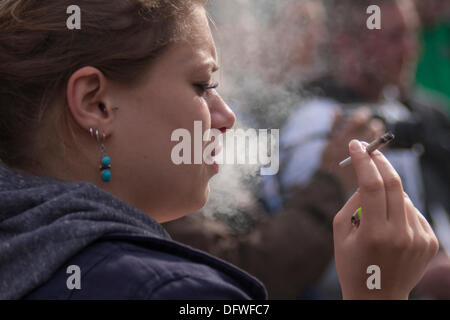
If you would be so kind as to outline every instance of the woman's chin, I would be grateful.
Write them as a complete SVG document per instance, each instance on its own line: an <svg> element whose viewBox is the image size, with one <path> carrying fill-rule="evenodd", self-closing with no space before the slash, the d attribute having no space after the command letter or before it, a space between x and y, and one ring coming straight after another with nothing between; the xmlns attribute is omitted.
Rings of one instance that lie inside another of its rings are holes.
<svg viewBox="0 0 450 320"><path fill-rule="evenodd" d="M208 200L210 192L210 189L209 182L204 189L190 198L190 205L185 207L184 210L184 214L181 215L185 215L193 213L203 208L206 204Z"/></svg>
<svg viewBox="0 0 450 320"><path fill-rule="evenodd" d="M201 209L205 206L207 202L209 197L210 191L209 182L204 189L204 191L198 195L197 200L194 205L194 208L190 211L193 212L194 212Z"/></svg>
<svg viewBox="0 0 450 320"><path fill-rule="evenodd" d="M202 194L200 196L199 194L198 200L195 207L191 212L194 212L199 210L203 208L206 204L208 200L210 192L210 187L208 182Z"/></svg>
<svg viewBox="0 0 450 320"><path fill-rule="evenodd" d="M159 215L156 219L159 223L163 223L175 220L195 212L203 208L206 204L208 200L210 192L210 187L208 182L203 190L197 193L191 195L188 203L184 202L184 206L177 209L171 208L170 213Z"/></svg>

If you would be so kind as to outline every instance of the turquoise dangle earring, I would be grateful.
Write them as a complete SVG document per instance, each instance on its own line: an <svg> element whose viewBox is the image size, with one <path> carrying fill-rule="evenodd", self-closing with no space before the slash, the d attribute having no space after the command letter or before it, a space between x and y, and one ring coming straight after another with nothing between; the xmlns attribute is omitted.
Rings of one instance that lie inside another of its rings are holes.
<svg viewBox="0 0 450 320"><path fill-rule="evenodd" d="M101 157L101 164L99 168L101 172L101 175L102 181L106 182L110 182L112 177L111 170L111 159L110 157L106 155L106 148L104 144L106 138L104 133L102 134L102 138L100 141L99 132L96 128L95 132L95 136L97 140L97 141L100 145ZM94 129L90 128L90 132L91 136L94 136L93 130Z"/></svg>

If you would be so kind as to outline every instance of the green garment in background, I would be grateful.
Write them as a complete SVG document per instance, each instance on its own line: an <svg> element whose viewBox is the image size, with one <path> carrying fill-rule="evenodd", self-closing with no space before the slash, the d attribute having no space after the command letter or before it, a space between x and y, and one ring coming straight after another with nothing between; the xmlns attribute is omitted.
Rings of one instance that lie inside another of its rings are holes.
<svg viewBox="0 0 450 320"><path fill-rule="evenodd" d="M419 62L416 79L418 84L425 88L438 93L447 100L446 103L447 111L450 115L450 21L422 30L422 35L423 49L422 56Z"/></svg>

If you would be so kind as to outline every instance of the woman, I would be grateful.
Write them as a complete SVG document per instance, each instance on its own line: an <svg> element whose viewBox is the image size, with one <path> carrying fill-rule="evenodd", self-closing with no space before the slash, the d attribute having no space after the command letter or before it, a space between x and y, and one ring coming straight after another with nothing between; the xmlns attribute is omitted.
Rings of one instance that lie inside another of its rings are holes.
<svg viewBox="0 0 450 320"><path fill-rule="evenodd" d="M159 224L182 216L201 208L205 203L209 194L208 181L219 170L216 164L175 165L171 159L172 131L183 128L194 134L194 121L201 121L204 131L214 128L224 132L235 124L235 116L218 94L211 77L217 69L217 56L203 3L197 0L78 1L81 11L81 30L67 30L64 24L69 1L5 0L0 5L0 120L0 157L4 164L0 168L0 297L12 299L86 299L101 298L124 299L217 299L261 299L266 297L265 289L258 281L231 265L172 241ZM399 177L380 152L368 155L359 141L352 141L350 149L360 188L334 218L334 232L336 261L344 298L385 298L406 299L439 245L430 227L403 192ZM375 264L381 267L382 289L370 290L366 287L367 267ZM350 223L351 216L361 205L364 217L357 228ZM78 271L81 278L71 277ZM202 151L210 144L204 141Z"/></svg>

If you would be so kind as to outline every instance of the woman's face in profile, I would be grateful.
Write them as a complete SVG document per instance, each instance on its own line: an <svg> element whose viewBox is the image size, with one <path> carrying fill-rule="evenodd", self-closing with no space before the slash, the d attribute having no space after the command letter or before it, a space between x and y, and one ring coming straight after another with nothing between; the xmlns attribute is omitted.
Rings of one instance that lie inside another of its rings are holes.
<svg viewBox="0 0 450 320"><path fill-rule="evenodd" d="M121 168L120 176L115 178L122 183L120 192L126 193L126 198L131 200L131 204L147 213L159 222L169 221L200 209L207 201L209 190L208 180L217 173L217 166L207 164L202 160L202 164L187 164L175 165L171 158L172 150L180 141L171 141L172 133L177 129L184 128L190 132L192 163L194 158L194 127L194 121L201 121L203 134L207 129L214 128L223 131L234 126L235 116L214 89L204 89L214 83L213 75L217 68L217 54L205 10L199 5L189 19L191 28L187 39L173 44L159 57L154 62L138 86L130 88L118 87L114 89L115 103L123 107L118 111L114 126L114 147L120 159L113 159L115 167ZM201 142L202 152L210 142Z"/></svg>

